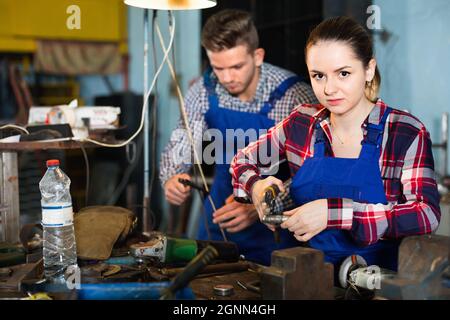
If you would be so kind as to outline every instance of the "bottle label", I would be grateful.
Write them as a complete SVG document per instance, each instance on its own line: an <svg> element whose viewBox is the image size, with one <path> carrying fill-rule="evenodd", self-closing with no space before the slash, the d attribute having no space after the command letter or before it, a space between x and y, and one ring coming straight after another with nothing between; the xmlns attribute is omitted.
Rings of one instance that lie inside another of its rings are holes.
<svg viewBox="0 0 450 320"><path fill-rule="evenodd" d="M67 205L48 205L42 207L42 225L45 227L55 227L68 226L73 224L73 209L71 204Z"/></svg>

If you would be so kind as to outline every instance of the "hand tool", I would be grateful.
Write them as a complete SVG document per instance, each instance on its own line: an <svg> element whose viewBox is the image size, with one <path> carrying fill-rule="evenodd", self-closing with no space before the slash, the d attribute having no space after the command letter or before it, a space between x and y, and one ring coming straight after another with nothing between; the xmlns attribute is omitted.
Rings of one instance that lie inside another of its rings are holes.
<svg viewBox="0 0 450 320"><path fill-rule="evenodd" d="M225 263L215 264L207 266L203 269L202 274L209 274L230 273L239 272L248 270L251 265L247 262L238 262L234 263ZM158 271L165 276L174 276L184 271L186 268L163 268Z"/></svg>
<svg viewBox="0 0 450 320"><path fill-rule="evenodd" d="M206 196L208 193L204 187L196 184L191 181L187 179L179 178L178 181L182 184L186 186L189 186L200 191Z"/></svg>
<svg viewBox="0 0 450 320"><path fill-rule="evenodd" d="M279 225L285 221L288 217L281 214L277 214L275 210L275 201L280 193L280 189L277 185L273 184L265 189L264 194L264 202L267 206L266 213L263 217L262 222L264 223L271 224L275 226L274 237L276 243L280 243Z"/></svg>
<svg viewBox="0 0 450 320"><path fill-rule="evenodd" d="M176 292L186 286L196 275L200 273L202 269L212 262L213 260L219 256L218 252L213 246L209 245L201 251L186 267L184 271L175 277L168 288L164 289L161 295L160 300L172 299L174 297Z"/></svg>

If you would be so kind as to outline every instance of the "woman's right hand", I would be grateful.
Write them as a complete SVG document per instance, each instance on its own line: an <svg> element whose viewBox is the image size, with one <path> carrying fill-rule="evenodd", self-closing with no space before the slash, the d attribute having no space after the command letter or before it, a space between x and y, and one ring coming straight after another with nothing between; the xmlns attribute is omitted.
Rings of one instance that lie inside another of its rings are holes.
<svg viewBox="0 0 450 320"><path fill-rule="evenodd" d="M258 213L260 220L262 220L263 216L267 213L266 210L268 209L264 201L264 193L267 188L273 185L277 185L281 193L285 192L285 188L282 181L274 177L270 176L270 177L255 182L252 188L251 194L253 203Z"/></svg>

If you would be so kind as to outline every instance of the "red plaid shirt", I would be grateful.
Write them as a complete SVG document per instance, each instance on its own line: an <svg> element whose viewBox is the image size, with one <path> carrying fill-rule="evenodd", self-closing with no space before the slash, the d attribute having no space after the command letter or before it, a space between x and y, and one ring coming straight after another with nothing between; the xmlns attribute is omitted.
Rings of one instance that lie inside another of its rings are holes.
<svg viewBox="0 0 450 320"><path fill-rule="evenodd" d="M350 231L356 242L365 245L371 244L382 238L400 238L404 236L430 233L438 227L440 217L439 196L435 179L434 164L429 134L423 124L416 118L410 114L399 110L393 109L387 120L384 131L381 155L379 161L384 188L388 204L357 203L351 199L332 198L328 200L328 228L336 228ZM333 156L331 145L332 141L329 124L329 111L320 105L299 105L289 116L269 130L268 134L238 152L231 165L235 197L249 198L253 184L263 178L259 175L267 170L272 170L284 161L288 162L292 178L306 159L314 155L315 124L319 121L328 139L326 143L326 155ZM378 124L388 105L379 99L362 126L362 130L370 123ZM258 161L259 150L268 150L271 148L280 154L277 162L264 165ZM284 210L292 209L285 206Z"/></svg>

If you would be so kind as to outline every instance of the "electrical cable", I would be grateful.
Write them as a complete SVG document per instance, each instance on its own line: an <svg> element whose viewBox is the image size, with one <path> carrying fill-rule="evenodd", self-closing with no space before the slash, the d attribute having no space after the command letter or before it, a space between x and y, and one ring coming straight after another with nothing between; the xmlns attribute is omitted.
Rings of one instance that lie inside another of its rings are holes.
<svg viewBox="0 0 450 320"><path fill-rule="evenodd" d="M187 134L192 146L194 158L194 165L197 164L201 178L205 189L208 193L207 197L212 207L213 211L217 210L213 200L209 193L209 189L203 171L201 167L200 162L195 146L195 144L189 124L184 103L184 99L178 82L176 80L176 75L170 60L167 60L167 64L170 72L174 80L178 98L180 110ZM162 48L166 56L170 48L166 47L159 27L160 26L156 25L156 31ZM169 28L173 34L175 28L175 19L174 19L171 11L169 11ZM219 226L224 241L228 241L223 228Z"/></svg>
<svg viewBox="0 0 450 320"><path fill-rule="evenodd" d="M123 191L129 180L131 174L135 168L138 162L142 152L143 146L143 139L138 137L138 146L135 148L136 152L134 156L133 157L133 162L130 163L124 173L121 181L117 186L111 195L108 201L108 205L115 205L120 195Z"/></svg>
<svg viewBox="0 0 450 320"><path fill-rule="evenodd" d="M174 41L174 43L171 50L171 55L173 70L174 68L175 80L172 76L173 83L179 84L177 69L176 64L176 58L175 54L176 50L176 44ZM174 210L170 210L169 212L172 213L172 214L168 223L168 226L172 226L173 228L173 214ZM210 234L209 229L207 229L208 233L208 235ZM204 198L204 195L201 195L201 198ZM172 89L172 85L170 89L171 91ZM177 225L177 229L179 226L180 225ZM210 236L207 238L210 239ZM170 60L171 59L167 60L170 61ZM173 93L171 92L170 92L171 94ZM196 167L194 166L193 166L194 168ZM174 208L172 207L171 207L172 209ZM176 230L176 228L173 229ZM205 217L206 219L206 214Z"/></svg>
<svg viewBox="0 0 450 320"><path fill-rule="evenodd" d="M151 197L152 193L155 176L156 168L156 144L157 122L157 104L158 100L157 93L157 79L155 82L155 92L153 100L152 119L152 123L151 132L152 136L151 165L151 171L149 185L149 197ZM156 66L157 62L156 55L156 50L154 36L154 32L152 32L152 42L153 62L153 66L155 74L156 72ZM155 215L149 204L148 209L151 215L152 220L150 223L150 229L152 229L154 225L155 219ZM153 10L152 19L152 30L156 22L157 14L158 10ZM173 42L172 46L175 44Z"/></svg>
<svg viewBox="0 0 450 320"><path fill-rule="evenodd" d="M127 159L130 164L127 168L124 174L120 183L115 190L111 196L108 202L109 205L112 205L116 203L118 198L123 191L127 184L129 180L131 174L136 167L141 157L143 146L144 137L141 135L138 139L137 147L134 147L136 151L132 159L128 155L128 149L127 152ZM152 167L151 176L149 184L149 194L151 194L154 180L155 172L154 166L156 150L155 151L156 143L156 113L157 99L155 93L152 103L153 107L152 112L152 116L151 129L153 140L152 161ZM153 64L155 76L154 89L157 90L157 84L156 67L157 63L156 58L156 49L153 45L153 52L154 64ZM150 229L152 229L155 221L155 215L152 209L148 206L146 209L150 214L151 223ZM158 12L153 9L153 20ZM134 207L144 208L144 205L135 205ZM143 109L143 114L145 112Z"/></svg>
<svg viewBox="0 0 450 320"><path fill-rule="evenodd" d="M162 60L149 88L144 98L142 110L141 122L139 127L135 133L129 138L125 141L117 144L113 144L105 143L92 139L88 138L84 139L80 139L79 141L84 142L89 142L98 145L106 147L116 148L125 146L137 136L142 129L144 125L146 111L148 106L148 100L150 95L153 90L156 80L160 73L166 61L170 61L168 59L169 51L165 51L163 60ZM175 32L175 28L171 31L168 49L170 50L173 44L174 36ZM175 27L175 21L174 24ZM146 70L143 71L146 72Z"/></svg>
<svg viewBox="0 0 450 320"><path fill-rule="evenodd" d="M126 154L127 162L130 164L134 163L136 160L137 149L136 142L132 141L130 143L126 145ZM132 152L129 150L133 150ZM131 153L131 157L130 155Z"/></svg>
<svg viewBox="0 0 450 320"><path fill-rule="evenodd" d="M28 130L25 128L21 126L13 124L7 124L2 126L1 125L0 130L7 129L14 129L18 130L27 134L30 134Z"/></svg>

